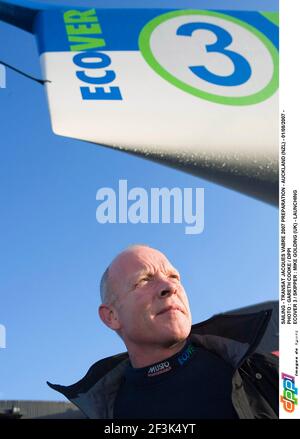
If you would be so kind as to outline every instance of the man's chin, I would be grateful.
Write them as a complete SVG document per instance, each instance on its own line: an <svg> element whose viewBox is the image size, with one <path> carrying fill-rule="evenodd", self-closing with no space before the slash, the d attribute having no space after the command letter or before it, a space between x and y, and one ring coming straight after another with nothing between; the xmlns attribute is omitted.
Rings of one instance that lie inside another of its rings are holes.
<svg viewBox="0 0 300 439"><path fill-rule="evenodd" d="M160 340L162 344L165 347L171 347L181 343L186 340L190 333L190 328L188 327L180 328L176 327L178 328L168 328L168 330L165 330L161 332L160 336Z"/></svg>

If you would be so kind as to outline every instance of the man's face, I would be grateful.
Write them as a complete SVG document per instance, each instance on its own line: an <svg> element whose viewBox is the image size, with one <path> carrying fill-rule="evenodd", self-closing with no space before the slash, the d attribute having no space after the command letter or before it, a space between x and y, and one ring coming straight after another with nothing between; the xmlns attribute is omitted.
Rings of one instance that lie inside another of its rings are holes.
<svg viewBox="0 0 300 439"><path fill-rule="evenodd" d="M152 344L169 346L183 340L189 335L191 327L191 315L187 296L180 280L180 275L163 254L156 250L151 248L139 246L122 253L113 263L110 269L110 284L116 296L115 308L116 308L120 327L119 331L124 340L139 345Z"/></svg>

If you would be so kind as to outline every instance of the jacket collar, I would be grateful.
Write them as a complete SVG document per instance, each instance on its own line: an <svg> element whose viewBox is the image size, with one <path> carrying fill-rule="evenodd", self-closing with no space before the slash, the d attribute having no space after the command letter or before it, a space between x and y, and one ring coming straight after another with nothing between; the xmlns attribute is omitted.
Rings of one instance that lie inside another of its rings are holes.
<svg viewBox="0 0 300 439"><path fill-rule="evenodd" d="M215 353L231 364L235 369L239 367L248 356L255 351L264 334L272 314L272 310L267 310L256 313L241 315L236 315L223 314L215 316L206 321L193 325L191 329L190 339L195 345L199 345ZM90 418L112 418L114 401L123 377L124 371L129 362L128 352L126 352L103 359L91 366L86 375L78 382L70 386L63 386L46 382L52 388L65 396Z"/></svg>

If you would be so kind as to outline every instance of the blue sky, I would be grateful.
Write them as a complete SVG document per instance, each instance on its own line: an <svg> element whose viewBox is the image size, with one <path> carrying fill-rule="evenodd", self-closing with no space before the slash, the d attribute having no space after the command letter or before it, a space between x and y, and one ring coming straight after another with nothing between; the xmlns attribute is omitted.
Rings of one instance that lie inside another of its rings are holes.
<svg viewBox="0 0 300 439"><path fill-rule="evenodd" d="M1 154L0 173L1 231L0 324L5 325L7 333L7 349L0 349L0 399L64 399L46 386L46 380L68 385L76 381L84 375L91 364L99 359L124 350L121 340L100 322L97 313L99 302L98 284L101 274L114 256L127 245L138 242L144 242L163 251L182 274L183 283L190 299L194 323L205 320L215 313L278 298L278 209L254 199L179 171L116 151L79 141L56 136L52 133L45 94L42 86L7 69L7 89L0 89ZM96 191L103 186L117 188L119 179L127 179L129 188L138 186L148 190L152 187L200 187L205 189L205 230L200 235L185 235L183 225L149 224L99 224L96 220ZM33 36L6 24L0 23L1 42L0 59L36 76L41 77L36 41ZM243 1L211 1L185 2L188 7L234 8L237 3L266 10L276 9L277 1ZM99 6L100 1L65 1L64 4ZM183 3L178 1L167 1L165 6L176 7ZM112 6L123 6L122 0L103 3ZM126 1L127 6L136 7L139 1ZM158 2L152 0L147 4L157 6Z"/></svg>

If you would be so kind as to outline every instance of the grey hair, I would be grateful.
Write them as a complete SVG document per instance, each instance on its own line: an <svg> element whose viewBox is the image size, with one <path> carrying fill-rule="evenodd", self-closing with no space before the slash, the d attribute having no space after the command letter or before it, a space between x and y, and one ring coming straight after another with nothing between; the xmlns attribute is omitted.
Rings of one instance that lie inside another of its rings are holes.
<svg viewBox="0 0 300 439"><path fill-rule="evenodd" d="M100 285L100 294L101 300L103 304L108 304L112 295L112 292L110 291L109 284L109 273L110 265L109 265L104 272L101 278Z"/></svg>
<svg viewBox="0 0 300 439"><path fill-rule="evenodd" d="M124 249L123 251L116 256L106 269L103 274L100 281L100 294L101 300L103 304L107 304L112 303L113 299L114 293L111 288L110 284L109 273L111 265L120 254L131 250L137 247L145 247L152 248L146 244L133 244Z"/></svg>

